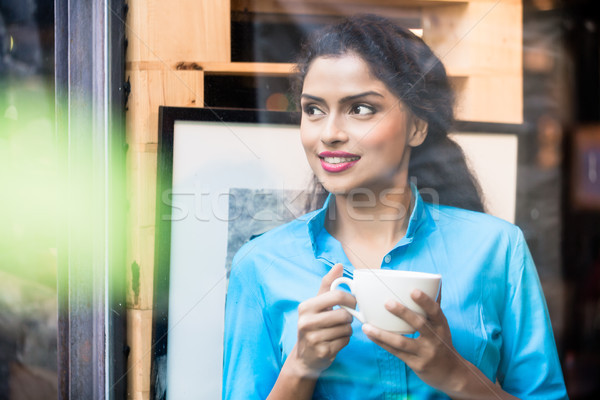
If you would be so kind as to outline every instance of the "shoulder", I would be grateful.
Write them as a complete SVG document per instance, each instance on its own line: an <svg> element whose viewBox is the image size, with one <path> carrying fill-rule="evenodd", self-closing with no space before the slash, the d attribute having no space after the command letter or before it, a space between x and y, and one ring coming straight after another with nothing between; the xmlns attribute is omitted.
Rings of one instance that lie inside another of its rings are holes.
<svg viewBox="0 0 600 400"><path fill-rule="evenodd" d="M242 248L247 247L253 248L258 251L279 252L286 248L284 247L291 245L296 246L298 241L309 240L308 229L307 223L317 211L313 211L289 222L282 224L254 237L245 244Z"/></svg>
<svg viewBox="0 0 600 400"><path fill-rule="evenodd" d="M450 206L440 205L439 206L426 203L432 217L438 226L443 227L459 227L475 231L490 231L496 233L501 233L509 235L519 235L521 232L517 226L503 219L484 213Z"/></svg>
<svg viewBox="0 0 600 400"><path fill-rule="evenodd" d="M307 224L310 219L317 211L313 211L296 219L278 226L254 237L243 245L233 258L232 265L232 274L241 274L255 273L254 269L259 266L275 261L282 258L289 258L305 250L306 247L310 248L310 241Z"/></svg>
<svg viewBox="0 0 600 400"><path fill-rule="evenodd" d="M517 247L524 245L524 238L521 229L515 225L503 219L484 213L443 205L435 205L427 203L429 213L434 222L436 227L444 237L449 240L457 241L468 247L473 246L487 245L513 253Z"/></svg>

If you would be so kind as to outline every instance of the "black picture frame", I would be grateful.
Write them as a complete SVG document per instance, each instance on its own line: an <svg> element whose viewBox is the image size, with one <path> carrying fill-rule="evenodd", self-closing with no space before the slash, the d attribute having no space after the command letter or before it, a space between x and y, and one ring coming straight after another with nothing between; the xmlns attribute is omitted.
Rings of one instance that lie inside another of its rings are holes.
<svg viewBox="0 0 600 400"><path fill-rule="evenodd" d="M171 213L171 208L162 201L162 194L172 188L174 134L176 121L192 121L263 124L294 125L299 125L300 113L287 112L222 108L206 108L174 107L160 106L159 111L159 128L157 158L156 215L154 284L152 338L151 381L151 399L165 399L166 387L166 381L163 369L167 366L156 361L167 355L168 325L171 243L171 221L165 220L163 216Z"/></svg>

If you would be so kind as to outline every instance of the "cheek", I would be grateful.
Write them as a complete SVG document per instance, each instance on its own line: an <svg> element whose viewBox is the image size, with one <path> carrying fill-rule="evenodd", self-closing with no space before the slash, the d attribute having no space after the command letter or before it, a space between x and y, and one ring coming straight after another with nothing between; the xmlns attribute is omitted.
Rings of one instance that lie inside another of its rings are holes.
<svg viewBox="0 0 600 400"><path fill-rule="evenodd" d="M386 152L392 149L398 149L404 147L406 143L406 137L405 130L395 123L382 120L367 133L363 137L361 141L362 145L369 148Z"/></svg>
<svg viewBox="0 0 600 400"><path fill-rule="evenodd" d="M314 131L308 128L304 125L301 125L300 132L300 138L302 145L304 149L307 153L315 148L318 137L314 132Z"/></svg>
<svg viewBox="0 0 600 400"><path fill-rule="evenodd" d="M308 154L309 150L309 142L305 134L301 133L300 136L301 143L305 152Z"/></svg>

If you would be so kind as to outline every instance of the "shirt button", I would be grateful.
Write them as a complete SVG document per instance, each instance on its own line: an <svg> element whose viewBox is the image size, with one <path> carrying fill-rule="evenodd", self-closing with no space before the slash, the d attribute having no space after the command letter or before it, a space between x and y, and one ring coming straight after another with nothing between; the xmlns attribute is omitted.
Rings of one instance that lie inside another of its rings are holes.
<svg viewBox="0 0 600 400"><path fill-rule="evenodd" d="M384 262L386 263L390 263L391 259L391 254L390 256L389 254L384 257Z"/></svg>

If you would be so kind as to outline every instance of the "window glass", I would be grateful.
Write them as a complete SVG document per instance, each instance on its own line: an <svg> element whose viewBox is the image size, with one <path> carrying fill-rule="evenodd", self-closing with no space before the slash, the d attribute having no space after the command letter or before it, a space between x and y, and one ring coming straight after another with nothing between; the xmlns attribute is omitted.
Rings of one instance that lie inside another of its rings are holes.
<svg viewBox="0 0 600 400"><path fill-rule="evenodd" d="M30 398L57 398L57 294L56 287L57 243L56 235L57 211L57 166L54 125L54 6L52 0L1 0L0 5L0 252L0 388L1 398L15 399Z"/></svg>

